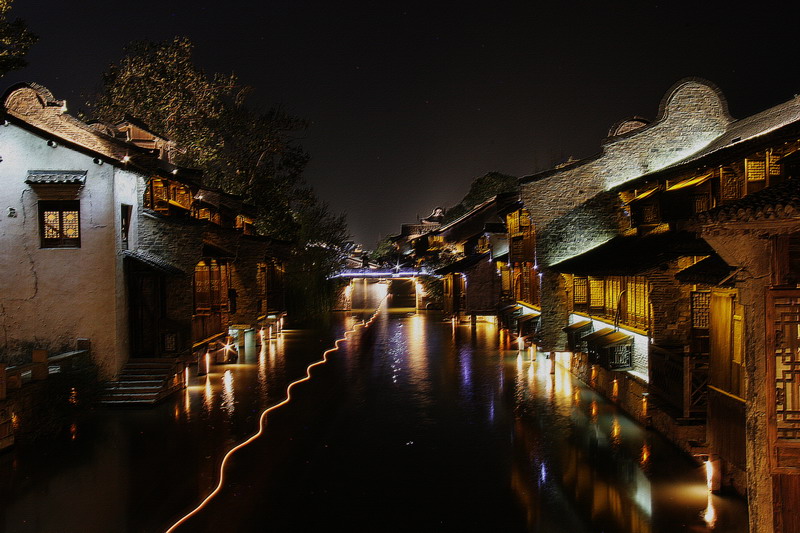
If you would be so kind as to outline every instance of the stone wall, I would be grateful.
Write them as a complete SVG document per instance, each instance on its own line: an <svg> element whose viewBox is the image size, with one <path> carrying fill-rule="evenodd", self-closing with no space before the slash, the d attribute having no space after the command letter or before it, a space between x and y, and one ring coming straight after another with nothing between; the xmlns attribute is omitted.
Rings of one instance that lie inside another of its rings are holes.
<svg viewBox="0 0 800 533"><path fill-rule="evenodd" d="M496 271L495 262L487 260L481 260L466 271L466 283L465 308L464 312L467 314L496 314L500 296L500 278Z"/></svg>

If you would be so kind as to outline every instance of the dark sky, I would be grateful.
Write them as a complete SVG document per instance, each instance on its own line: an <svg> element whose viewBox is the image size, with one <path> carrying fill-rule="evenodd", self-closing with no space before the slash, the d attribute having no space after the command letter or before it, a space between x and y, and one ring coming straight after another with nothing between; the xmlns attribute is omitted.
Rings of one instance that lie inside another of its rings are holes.
<svg viewBox="0 0 800 533"><path fill-rule="evenodd" d="M312 123L301 142L313 158L305 176L335 212L346 212L354 238L369 247L381 236L398 232L400 224L428 214L437 205L450 206L461 200L473 178L492 170L520 176L545 168L570 156L583 157L594 154L613 122L636 115L654 119L660 99L673 83L686 76L700 76L716 83L727 97L732 115L741 118L800 94L799 35L785 4L758 2L739 12L728 2L582 2L551 0L544 2L395 2L379 0L361 2L288 0L255 2L243 0L210 3L201 0L148 2L15 0L13 14L23 18L41 39L28 56L30 67L3 78L4 86L22 80L40 82L76 112L99 85L101 72L121 58L124 45L133 40L162 40L187 35L196 45L196 62L208 72L235 72L243 82L256 88L252 101L266 106L279 103Z"/></svg>

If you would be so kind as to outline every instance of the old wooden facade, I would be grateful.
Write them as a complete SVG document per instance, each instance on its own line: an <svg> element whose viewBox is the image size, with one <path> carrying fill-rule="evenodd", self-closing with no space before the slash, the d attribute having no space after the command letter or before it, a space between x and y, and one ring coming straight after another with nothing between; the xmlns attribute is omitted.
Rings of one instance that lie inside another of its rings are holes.
<svg viewBox="0 0 800 533"><path fill-rule="evenodd" d="M654 425L690 453L713 464L722 481L749 495L751 531L798 531L798 514L786 502L800 500L800 472L796 383L797 322L796 235L800 218L795 210L798 149L800 145L800 98L738 121L730 117L722 93L705 80L689 79L677 83L663 98L659 115L652 123L636 118L614 126L599 155L521 179L523 207L514 235L534 253L517 246L530 262L512 262L511 280L520 275L519 296L542 309L540 347L552 353L586 381L646 423ZM525 278L530 272L537 272L539 284Z"/></svg>

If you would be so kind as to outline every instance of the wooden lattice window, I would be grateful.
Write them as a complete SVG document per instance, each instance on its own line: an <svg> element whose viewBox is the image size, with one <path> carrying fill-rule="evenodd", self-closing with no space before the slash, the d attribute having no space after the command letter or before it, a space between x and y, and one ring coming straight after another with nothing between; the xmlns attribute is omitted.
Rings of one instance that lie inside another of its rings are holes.
<svg viewBox="0 0 800 533"><path fill-rule="evenodd" d="M576 305L586 305L588 302L588 282L587 278L583 277L577 277L577 276L573 278L573 303Z"/></svg>
<svg viewBox="0 0 800 533"><path fill-rule="evenodd" d="M745 159L745 172L747 181L761 181L766 179L766 170L767 168L765 159Z"/></svg>
<svg viewBox="0 0 800 533"><path fill-rule="evenodd" d="M785 474L800 474L800 290L768 290L767 299L767 336L768 340L766 381L765 385L767 412L768 435L770 444L770 461L773 472Z"/></svg>
<svg viewBox="0 0 800 533"><path fill-rule="evenodd" d="M692 327L699 329L709 329L709 316L711 297L711 293L707 291L694 291L691 296Z"/></svg>
<svg viewBox="0 0 800 533"><path fill-rule="evenodd" d="M42 248L80 248L80 206L78 200L68 201L39 201L40 235Z"/></svg>
<svg viewBox="0 0 800 533"><path fill-rule="evenodd" d="M694 213L701 213L706 211L710 209L710 200L709 195L705 194L693 195L693 205Z"/></svg>
<svg viewBox="0 0 800 533"><path fill-rule="evenodd" d="M605 281L603 278L591 277L589 279L589 307L601 309L604 307L605 299Z"/></svg>
<svg viewBox="0 0 800 533"><path fill-rule="evenodd" d="M659 213L658 205L654 203L648 203L641 206L641 219L643 224L655 224L659 223L660 216Z"/></svg>
<svg viewBox="0 0 800 533"><path fill-rule="evenodd" d="M201 261L195 268L194 278L195 310L208 310L211 306L211 294L209 273L210 267L205 261Z"/></svg>
<svg viewBox="0 0 800 533"><path fill-rule="evenodd" d="M632 277L627 279L627 315L628 321L633 323L634 325L645 326L647 321L648 311L648 295L646 278L642 277Z"/></svg>
<svg viewBox="0 0 800 533"><path fill-rule="evenodd" d="M187 209L191 208L191 195L189 189L183 186L174 186L174 184L171 188L171 192L172 200Z"/></svg>
<svg viewBox="0 0 800 533"><path fill-rule="evenodd" d="M607 314L612 314L616 313L617 305L619 301L622 290L622 278L617 276L611 276L606 278L605 287L605 309Z"/></svg>

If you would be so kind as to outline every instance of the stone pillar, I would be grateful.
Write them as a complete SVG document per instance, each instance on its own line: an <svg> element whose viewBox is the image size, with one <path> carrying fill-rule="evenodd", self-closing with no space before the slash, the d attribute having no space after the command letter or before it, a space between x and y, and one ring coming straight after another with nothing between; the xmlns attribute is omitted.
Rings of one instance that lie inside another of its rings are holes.
<svg viewBox="0 0 800 533"><path fill-rule="evenodd" d="M557 272L547 269L543 269L541 291L541 307L542 311L541 322L541 344L540 348L544 351L559 351L564 350L566 343L566 336L562 328L568 325L569 317L569 308L566 298L563 277Z"/></svg>
<svg viewBox="0 0 800 533"><path fill-rule="evenodd" d="M32 374L32 379L36 381L46 380L48 373L48 351L43 349L34 349L32 352L32 361L33 365Z"/></svg>

